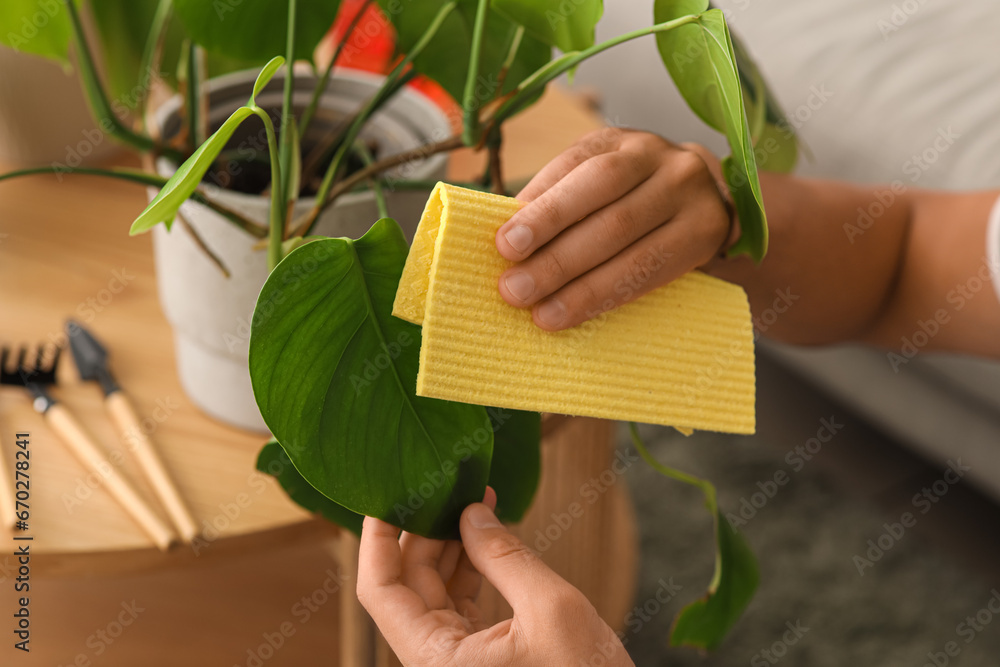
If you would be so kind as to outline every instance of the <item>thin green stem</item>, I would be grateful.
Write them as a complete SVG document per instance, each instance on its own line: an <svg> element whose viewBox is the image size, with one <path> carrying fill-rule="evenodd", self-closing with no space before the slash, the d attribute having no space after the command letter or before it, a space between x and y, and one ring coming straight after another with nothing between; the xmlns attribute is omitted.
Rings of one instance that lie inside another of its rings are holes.
<svg viewBox="0 0 1000 667"><path fill-rule="evenodd" d="M410 150L380 159L371 165L353 173L337 183L331 190L325 201L319 199L317 203L291 233L289 237L305 236L311 231L317 220L320 212L333 204L340 195L350 191L356 186L373 175L379 174L394 167L414 160L426 158L439 153L454 150L463 146L461 135L454 135L447 139L415 148Z"/></svg>
<svg viewBox="0 0 1000 667"><path fill-rule="evenodd" d="M330 132L324 134L318 144L312 149L304 160L302 171L302 181L306 183L311 181L314 174L331 152L341 145L350 127L365 108L364 104L352 117L339 125L336 133ZM370 116L377 112L385 102L391 99L394 94L416 76L415 70L410 69L391 85L376 92L372 97L374 106L368 110ZM301 137L305 137L304 133L300 133Z"/></svg>
<svg viewBox="0 0 1000 667"><path fill-rule="evenodd" d="M300 120L300 134L304 137L311 122L318 108L319 102L323 92L329 83L333 69L338 61L345 46L349 41L365 13L374 0L365 0L347 27L322 75L318 79L310 100Z"/></svg>
<svg viewBox="0 0 1000 667"><path fill-rule="evenodd" d="M640 435L636 424L630 421L629 426L631 440L644 461L665 477L697 487L701 490L705 498L705 503L712 516L716 543L715 568L709 591L714 592L718 587L721 577L721 555L718 540L718 530L719 514L716 489L712 483L708 481L669 467L661 463L653 457L647 449Z"/></svg>
<svg viewBox="0 0 1000 667"><path fill-rule="evenodd" d="M506 195L506 190L503 178L502 164L500 152L502 141L499 127L495 127L490 133L487 138L489 179L491 190L494 194Z"/></svg>
<svg viewBox="0 0 1000 667"><path fill-rule="evenodd" d="M118 168L112 169L86 168L87 167L66 168L47 166L45 167L28 168L0 174L0 181L33 175L54 174L61 178L63 174L99 176L123 180L147 186L160 187L166 184L167 179L159 176L135 169Z"/></svg>
<svg viewBox="0 0 1000 667"><path fill-rule="evenodd" d="M106 177L129 182L145 186L161 188L167 184L168 179L155 174L133 169L123 168L106 169L81 167L67 168L56 166L48 166L18 170L0 174L0 181L26 176L46 174L55 174L61 177L65 174ZM262 239L267 236L267 229L244 217L240 214L209 199L201 191L195 191L189 198L209 208L253 236Z"/></svg>
<svg viewBox="0 0 1000 667"><path fill-rule="evenodd" d="M134 132L127 128L115 114L101 83L74 0L62 0L69 16L77 51L77 57L81 80L91 112L100 127L109 127L109 134L116 139L140 151L159 153L177 162L184 161L180 152L156 142L148 135Z"/></svg>
<svg viewBox="0 0 1000 667"><path fill-rule="evenodd" d="M268 263L269 271L273 270L282 259L282 246L284 227L284 216L285 210L283 204L276 195L275 188L272 188L269 221ZM280 183L281 176L277 141L272 121L266 111L255 104L251 107L251 111L261 119L264 124L267 138L271 168L272 183Z"/></svg>
<svg viewBox="0 0 1000 667"><path fill-rule="evenodd" d="M513 37L506 56L497 77L497 85L494 97L501 95L506 77L514 62L525 33L525 27L518 24L514 31Z"/></svg>
<svg viewBox="0 0 1000 667"><path fill-rule="evenodd" d="M377 107L387 98L386 91L393 90L395 85L406 72L410 64L432 40L444 21L456 7L456 2L452 1L444 5L429 25L425 32L407 55L403 58L386 78L379 92L370 99L354 118L347 130L326 172L317 193L316 205L314 209L316 213L312 218L313 224L318 217L318 212L324 205L327 200L336 176L340 171L353 144L359 135L362 128Z"/></svg>
<svg viewBox="0 0 1000 667"><path fill-rule="evenodd" d="M289 192L290 178L292 171L293 143L298 141L293 130L294 112L292 105L294 85L295 32L297 12L297 0L288 0L288 6L285 61L286 65L280 123L279 173L282 181L272 180L272 198L278 198L282 211L285 211L287 204L295 198L295 193ZM281 227L284 227L284 214Z"/></svg>
<svg viewBox="0 0 1000 667"><path fill-rule="evenodd" d="M468 146L474 146L478 141L480 101L476 94L476 90L480 73L480 65L489 8L489 0L478 0L472 37L469 62L463 97L463 141Z"/></svg>
<svg viewBox="0 0 1000 667"><path fill-rule="evenodd" d="M700 15L689 15L649 27L628 32L580 51L566 54L562 57L545 65L521 82L512 95L499 107L490 120L494 124L499 123L518 111L536 93L542 90L548 83L564 73L576 67L582 62L606 50L625 42L652 34L668 31L681 26L696 22L700 19Z"/></svg>
<svg viewBox="0 0 1000 667"><path fill-rule="evenodd" d="M697 487L702 491L706 499L706 503L713 514L717 514L716 490L714 486L708 481L666 466L655 459L648 451L639 433L636 423L629 423L630 436L633 443L642 458L652 467L666 477Z"/></svg>
<svg viewBox="0 0 1000 667"><path fill-rule="evenodd" d="M369 177L368 181L374 194L380 218L389 217L388 209L383 187L381 180L374 175ZM355 153L366 167L370 167L374 163L374 159L370 151L363 141L360 140L355 142L354 149Z"/></svg>
<svg viewBox="0 0 1000 667"><path fill-rule="evenodd" d="M203 143L204 139L201 132L200 103L200 84L199 47L192 41L187 41L186 46L186 52L184 90L185 109L187 118L188 132L188 150L193 153L195 149Z"/></svg>
<svg viewBox="0 0 1000 667"><path fill-rule="evenodd" d="M160 0L157 6L144 47L139 66L139 78L138 85L140 90L147 91L146 95L141 96L136 112L141 127L144 127L146 106L151 96L148 94L154 75L159 76L159 67L170 17L172 13L172 0Z"/></svg>

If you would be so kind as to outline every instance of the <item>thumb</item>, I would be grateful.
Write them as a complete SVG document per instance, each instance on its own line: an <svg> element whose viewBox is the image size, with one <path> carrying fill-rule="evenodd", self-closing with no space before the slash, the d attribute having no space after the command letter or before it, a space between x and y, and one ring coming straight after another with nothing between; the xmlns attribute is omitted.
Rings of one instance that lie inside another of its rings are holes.
<svg viewBox="0 0 1000 667"><path fill-rule="evenodd" d="M553 571L533 552L501 524L489 507L479 502L466 508L461 518L460 529L463 545L472 564L501 594L510 604L516 614L530 614L533 607L541 600L551 601L561 593L576 594L572 586Z"/></svg>

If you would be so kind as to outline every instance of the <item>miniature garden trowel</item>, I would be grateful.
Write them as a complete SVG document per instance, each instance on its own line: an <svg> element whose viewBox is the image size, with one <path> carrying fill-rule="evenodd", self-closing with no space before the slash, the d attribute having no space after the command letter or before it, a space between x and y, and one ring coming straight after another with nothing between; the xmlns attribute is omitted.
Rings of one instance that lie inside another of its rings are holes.
<svg viewBox="0 0 1000 667"><path fill-rule="evenodd" d="M140 466L185 542L190 543L198 534L197 525L188 507L171 478L152 442L142 427L140 420L132 404L115 381L107 366L108 352L93 335L76 322L69 320L66 325L71 350L81 378L98 382L103 390L105 407L124 441L135 454Z"/></svg>

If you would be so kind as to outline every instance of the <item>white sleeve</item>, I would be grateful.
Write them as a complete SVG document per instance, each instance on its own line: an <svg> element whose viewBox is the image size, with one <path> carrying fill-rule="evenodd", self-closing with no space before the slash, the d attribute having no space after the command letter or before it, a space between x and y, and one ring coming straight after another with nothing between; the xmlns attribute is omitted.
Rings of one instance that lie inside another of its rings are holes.
<svg viewBox="0 0 1000 667"><path fill-rule="evenodd" d="M986 255L990 270L991 277L993 285L999 299L1000 297L1000 199L999 197L992 207L987 229L986 250Z"/></svg>

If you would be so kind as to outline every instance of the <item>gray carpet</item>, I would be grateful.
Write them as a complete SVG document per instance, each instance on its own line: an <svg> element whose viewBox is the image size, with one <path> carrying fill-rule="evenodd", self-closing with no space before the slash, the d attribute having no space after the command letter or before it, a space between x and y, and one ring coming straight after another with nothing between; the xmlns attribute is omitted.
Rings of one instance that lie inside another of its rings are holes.
<svg viewBox="0 0 1000 667"><path fill-rule="evenodd" d="M952 665L994 667L1000 664L1000 614L981 613L992 622L977 629L958 625L987 606L997 582L989 573L971 568L951 550L916 530L909 531L861 577L852 559L883 532L883 521L897 521L911 498L908 489L921 490L921 483L903 484L904 504L874 502L853 490L832 467L820 463L829 452L819 452L742 528L759 559L762 580L754 602L723 645L710 655L666 646L671 620L681 606L702 593L711 576L711 526L698 491L662 478L646 464L632 466L626 476L639 517L643 558L636 601L639 606L655 598L662 581L680 584L684 589L658 613L630 624L626 645L638 666L794 665L798 667L914 667ZM757 482L772 478L777 469L792 470L784 459L788 450L807 439L809 432L781 433L781 407L763 398L759 407L760 436L734 437L705 433L686 438L669 429L646 427L643 432L654 455L669 465L707 477L716 483L724 511L737 510L741 499L757 491ZM849 441L867 427L845 414L846 429L825 447L831 449ZM967 518L969 529L996 532L995 514ZM917 522L949 520L943 503ZM799 625L801 637L792 644L782 642L789 623ZM947 642L954 642L952 658L944 653ZM927 652L939 654L934 665Z"/></svg>

